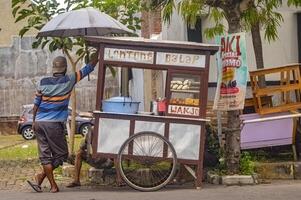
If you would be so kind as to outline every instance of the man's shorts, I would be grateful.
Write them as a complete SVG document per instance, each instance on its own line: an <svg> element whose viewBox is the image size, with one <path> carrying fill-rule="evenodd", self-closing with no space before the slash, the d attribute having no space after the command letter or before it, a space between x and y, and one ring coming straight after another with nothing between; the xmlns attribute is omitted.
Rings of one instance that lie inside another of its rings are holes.
<svg viewBox="0 0 301 200"><path fill-rule="evenodd" d="M60 164L61 165L67 160L68 156L68 148L66 139L65 135L64 126L65 126L63 122L36 122L35 131L36 136L38 145L39 154L39 158L42 165L52 164L53 168L57 168Z"/></svg>

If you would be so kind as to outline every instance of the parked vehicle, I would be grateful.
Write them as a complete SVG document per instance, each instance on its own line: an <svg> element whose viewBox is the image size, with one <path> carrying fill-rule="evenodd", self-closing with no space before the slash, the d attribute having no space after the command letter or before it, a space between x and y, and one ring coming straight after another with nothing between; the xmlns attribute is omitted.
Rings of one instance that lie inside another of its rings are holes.
<svg viewBox="0 0 301 200"><path fill-rule="evenodd" d="M33 114L33 104L27 104L29 105L24 105L22 106L22 110L23 110L18 122L18 126L17 129L18 133L22 135L24 139L29 140L34 139L35 137L34 131L32 130ZM76 113L76 133L80 134L84 136L88 133L90 127L94 125L94 120L92 117L92 115L88 116L83 116L78 113ZM69 106L68 111L69 115L68 119L71 120L71 114L72 110Z"/></svg>

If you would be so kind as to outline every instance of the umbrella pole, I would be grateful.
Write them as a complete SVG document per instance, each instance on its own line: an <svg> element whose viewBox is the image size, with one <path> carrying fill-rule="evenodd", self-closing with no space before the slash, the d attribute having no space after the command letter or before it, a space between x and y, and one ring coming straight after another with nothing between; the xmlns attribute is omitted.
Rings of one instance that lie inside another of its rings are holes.
<svg viewBox="0 0 301 200"><path fill-rule="evenodd" d="M87 56L86 64L88 64L90 60L89 57L89 53L86 41L85 43L85 49ZM90 76L88 73L88 81L90 81Z"/></svg>
<svg viewBox="0 0 301 200"><path fill-rule="evenodd" d="M88 64L90 60L89 57L89 53L87 43L85 40L85 49L87 56L86 64ZM85 28L84 31L85 31L84 35L87 36L87 28ZM88 81L90 81L90 76L88 73Z"/></svg>

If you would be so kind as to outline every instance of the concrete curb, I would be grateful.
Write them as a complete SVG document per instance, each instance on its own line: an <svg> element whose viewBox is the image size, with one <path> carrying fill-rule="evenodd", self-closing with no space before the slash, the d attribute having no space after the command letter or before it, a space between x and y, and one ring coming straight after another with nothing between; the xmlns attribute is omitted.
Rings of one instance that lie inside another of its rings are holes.
<svg viewBox="0 0 301 200"><path fill-rule="evenodd" d="M207 182L216 185L220 185L220 184L228 186L235 185L253 185L258 184L258 178L256 174L252 175L231 175L221 176L213 172L210 172L210 170L207 174Z"/></svg>
<svg viewBox="0 0 301 200"><path fill-rule="evenodd" d="M261 179L279 179L286 180L301 179L301 162L275 162L273 163L256 163L255 166L256 173L258 174L260 180Z"/></svg>
<svg viewBox="0 0 301 200"><path fill-rule="evenodd" d="M214 184L216 185L220 184L227 185L252 185L260 183L264 183L268 180L290 180L301 179L301 162L277 162L273 163L255 163L255 171L256 173L250 176L241 175L225 176L221 176L211 171L208 172L206 177L208 183Z"/></svg>
<svg viewBox="0 0 301 200"><path fill-rule="evenodd" d="M259 182L252 176L250 175L229 175L227 176L222 176L222 185L230 186L235 185L254 185Z"/></svg>

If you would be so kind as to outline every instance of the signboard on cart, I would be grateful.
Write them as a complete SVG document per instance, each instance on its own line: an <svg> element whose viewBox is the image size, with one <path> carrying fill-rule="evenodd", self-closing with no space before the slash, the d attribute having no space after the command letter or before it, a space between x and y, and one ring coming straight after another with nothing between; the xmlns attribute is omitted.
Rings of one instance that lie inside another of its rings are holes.
<svg viewBox="0 0 301 200"><path fill-rule="evenodd" d="M154 62L154 52L152 51L146 51L127 49L107 48L105 48L104 53L104 60L112 61L129 62L138 63L153 64Z"/></svg>
<svg viewBox="0 0 301 200"><path fill-rule="evenodd" d="M127 49L111 48L105 48L104 53L104 60L108 61L112 61L127 62L135 63L154 64L154 61L155 52L153 51L147 51ZM192 67L205 68L205 61L206 55L190 54L179 53L161 52L157 52L156 57L156 62L155 64L162 65L178 66L187 67Z"/></svg>
<svg viewBox="0 0 301 200"><path fill-rule="evenodd" d="M155 64L166 65L183 66L192 67L196 67L205 68L205 55L189 54L177 53L161 52L157 52L156 61L157 63Z"/></svg>
<svg viewBox="0 0 301 200"><path fill-rule="evenodd" d="M199 108L197 107L186 106L176 105L169 105L168 108L168 112L169 114L180 115L190 116L194 116L198 117L199 115Z"/></svg>
<svg viewBox="0 0 301 200"><path fill-rule="evenodd" d="M220 50L217 54L217 68L218 74L217 87L213 109L218 110L224 111L233 110L240 110L244 108L244 103L246 92L247 81L248 73L247 61L246 56L246 46L245 33L239 33L235 34L231 34L224 36L218 36L215 42L221 46Z"/></svg>

